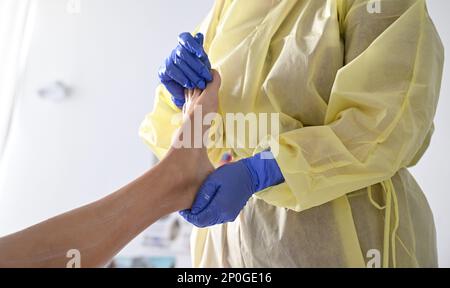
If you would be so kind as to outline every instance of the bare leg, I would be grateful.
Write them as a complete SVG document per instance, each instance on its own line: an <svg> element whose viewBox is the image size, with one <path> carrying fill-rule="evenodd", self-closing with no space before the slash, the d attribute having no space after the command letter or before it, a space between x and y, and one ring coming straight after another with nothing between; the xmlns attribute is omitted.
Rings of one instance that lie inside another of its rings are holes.
<svg viewBox="0 0 450 288"><path fill-rule="evenodd" d="M0 267L65 267L69 260L66 255L69 250L75 249L80 252L80 263L82 267L100 267L104 265L130 241L151 224L163 216L178 210L189 208L201 183L212 169L204 147L197 149L172 149L165 158L155 167L131 183L112 194L96 202L55 217L24 230L0 239ZM217 109L217 94L220 84L220 77L215 72L215 79L203 93L195 95L187 109L186 117L190 119L195 106L202 105L206 113L213 112ZM187 120L184 125L193 125Z"/></svg>

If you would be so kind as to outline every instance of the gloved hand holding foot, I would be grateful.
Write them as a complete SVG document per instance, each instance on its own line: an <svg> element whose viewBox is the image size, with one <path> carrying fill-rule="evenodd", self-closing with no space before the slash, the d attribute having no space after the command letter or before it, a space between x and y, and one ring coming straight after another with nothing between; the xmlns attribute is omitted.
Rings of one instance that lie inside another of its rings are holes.
<svg viewBox="0 0 450 288"><path fill-rule="evenodd" d="M213 77L210 71L211 67L208 57L203 48L203 36L200 32L194 36L187 32L186 32L179 35L178 40L179 44L166 59L158 74L161 82L171 94L173 103L181 109L185 102L185 95L184 90L197 88L201 90L205 89L208 82L212 81Z"/></svg>
<svg viewBox="0 0 450 288"><path fill-rule="evenodd" d="M189 222L198 227L205 227L234 221L251 196L255 193L284 182L284 178L275 159L263 159L259 153L257 155L220 167L208 177L201 187L198 193L191 209L181 211L179 214Z"/></svg>

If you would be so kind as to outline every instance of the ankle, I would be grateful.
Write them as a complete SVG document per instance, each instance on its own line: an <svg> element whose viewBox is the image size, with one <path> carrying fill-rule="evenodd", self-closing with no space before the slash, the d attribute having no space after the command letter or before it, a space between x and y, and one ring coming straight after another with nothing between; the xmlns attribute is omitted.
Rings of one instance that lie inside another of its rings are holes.
<svg viewBox="0 0 450 288"><path fill-rule="evenodd" d="M181 210L190 208L201 185L209 174L215 169L209 161L205 148L199 149L183 149L171 149L163 161L164 168L171 176L171 182L174 199L177 209Z"/></svg>

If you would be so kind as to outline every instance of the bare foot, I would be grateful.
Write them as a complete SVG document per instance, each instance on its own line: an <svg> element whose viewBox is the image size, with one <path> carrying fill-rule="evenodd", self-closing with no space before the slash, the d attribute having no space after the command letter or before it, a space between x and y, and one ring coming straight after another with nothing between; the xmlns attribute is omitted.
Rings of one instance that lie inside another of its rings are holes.
<svg viewBox="0 0 450 288"><path fill-rule="evenodd" d="M191 117L195 110L201 107L204 116L209 113L216 113L218 108L218 91L220 87L221 81L220 76L218 72L212 69L213 81L209 83L206 89L202 91L200 89L186 90L185 92L186 102L183 108L183 115L186 117Z"/></svg>
<svg viewBox="0 0 450 288"><path fill-rule="evenodd" d="M186 101L182 111L183 111L183 116L185 116L185 117L192 113L195 105L195 103L201 95L203 91L197 88L193 89L186 89L185 92L185 97Z"/></svg>
<svg viewBox="0 0 450 288"><path fill-rule="evenodd" d="M207 155L206 143L203 143L203 136L210 127L211 123L204 125L199 125L203 120L205 116L211 113L216 113L218 108L218 92L220 87L221 81L219 73L213 70L213 81L209 83L204 91L197 90L186 90L186 103L183 109L183 124L175 141L183 141L184 145L180 145L180 143L174 143L167 157L171 161L177 165L177 174L182 178L178 179L184 183L184 187L178 196L180 203L180 210L190 208L197 192L200 186L208 175L215 170ZM189 136L189 141L185 141L187 136Z"/></svg>

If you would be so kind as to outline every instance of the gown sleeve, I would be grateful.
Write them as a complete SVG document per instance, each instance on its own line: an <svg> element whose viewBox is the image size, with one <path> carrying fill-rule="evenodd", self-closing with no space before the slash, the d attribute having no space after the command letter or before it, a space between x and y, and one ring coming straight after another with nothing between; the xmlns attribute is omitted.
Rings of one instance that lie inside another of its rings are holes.
<svg viewBox="0 0 450 288"><path fill-rule="evenodd" d="M165 89L163 85L159 85L156 91L154 106L153 111L146 116L141 124L139 131L139 134L145 143L153 152L160 161L168 151L171 145L172 137L174 135L181 125L182 114L180 109L174 105L171 99L171 94Z"/></svg>
<svg viewBox="0 0 450 288"><path fill-rule="evenodd" d="M433 128L433 120L437 106L442 75L444 53L442 44L433 24L428 15L425 0L381 0L381 14L368 14L367 5L369 0L338 0L338 8L341 36L345 44L345 65L337 73L329 101L324 125L301 128L281 134L279 138L279 152L275 156L286 181L287 189L271 189L262 192L257 196L272 204L300 211L329 202L351 192L385 180L393 176L400 168L409 166L416 162L418 153L423 153L423 146L428 144Z"/></svg>

